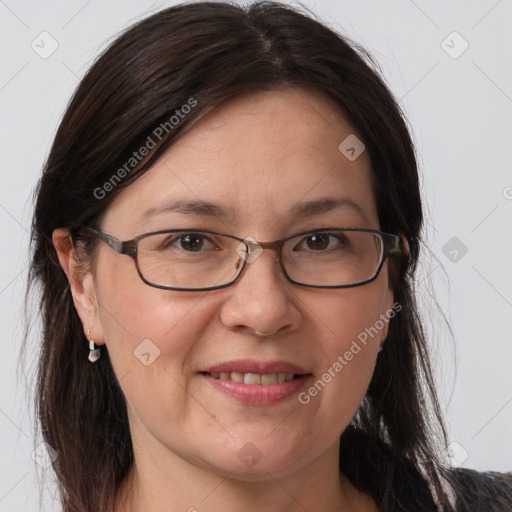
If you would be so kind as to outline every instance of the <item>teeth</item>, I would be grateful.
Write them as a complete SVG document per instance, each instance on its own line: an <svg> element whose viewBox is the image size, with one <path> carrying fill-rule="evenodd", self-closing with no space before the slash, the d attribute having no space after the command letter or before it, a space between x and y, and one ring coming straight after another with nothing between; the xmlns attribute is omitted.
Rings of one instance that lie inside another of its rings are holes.
<svg viewBox="0 0 512 512"><path fill-rule="evenodd" d="M254 385L262 384L269 385L293 380L295 374L291 373L277 373L263 374L251 373L229 372L211 372L210 375L215 378L222 380L231 380L236 382Z"/></svg>
<svg viewBox="0 0 512 512"><path fill-rule="evenodd" d="M246 384L261 384L262 379L262 375L259 374L247 373L244 376L243 382Z"/></svg>
<svg viewBox="0 0 512 512"><path fill-rule="evenodd" d="M275 373L271 373L273 374L265 374L261 375L261 384L276 384L277 382L277 374Z"/></svg>

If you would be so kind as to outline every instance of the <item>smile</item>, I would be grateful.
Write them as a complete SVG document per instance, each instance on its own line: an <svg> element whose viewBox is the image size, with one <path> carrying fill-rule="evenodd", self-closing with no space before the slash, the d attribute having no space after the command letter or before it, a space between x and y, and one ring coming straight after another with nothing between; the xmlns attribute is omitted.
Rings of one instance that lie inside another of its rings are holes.
<svg viewBox="0 0 512 512"><path fill-rule="evenodd" d="M255 385L268 385L280 383L287 381L290 381L301 376L293 373L268 373L264 374L254 373L226 372L213 372L205 374L217 379L222 380L228 380L240 383Z"/></svg>
<svg viewBox="0 0 512 512"><path fill-rule="evenodd" d="M203 369L198 373L210 387L246 405L270 405L295 395L305 387L312 375L309 369L287 361L278 360L270 361L260 361L253 359L241 359L232 361L226 361Z"/></svg>

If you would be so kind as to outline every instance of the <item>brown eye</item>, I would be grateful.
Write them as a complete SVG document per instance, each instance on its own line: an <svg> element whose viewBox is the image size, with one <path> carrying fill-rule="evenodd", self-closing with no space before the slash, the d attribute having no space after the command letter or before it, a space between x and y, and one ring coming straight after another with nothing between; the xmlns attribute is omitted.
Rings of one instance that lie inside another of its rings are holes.
<svg viewBox="0 0 512 512"><path fill-rule="evenodd" d="M188 233L178 236L172 236L163 241L160 247L160 250L168 250L173 249L182 250L186 252L203 252L204 249L216 248L210 238L200 233Z"/></svg>
<svg viewBox="0 0 512 512"><path fill-rule="evenodd" d="M195 234L188 234L179 238L181 248L195 252L200 251L204 243L205 237Z"/></svg>
<svg viewBox="0 0 512 512"><path fill-rule="evenodd" d="M343 249L350 245L346 236L342 233L338 232L334 234L318 232L310 234L303 238L301 243L298 244L294 250L308 250L316 252L321 252L333 249Z"/></svg>
<svg viewBox="0 0 512 512"><path fill-rule="evenodd" d="M315 234L311 235L306 238L308 247L312 249L326 249L329 245L329 235L324 234L320 233Z"/></svg>

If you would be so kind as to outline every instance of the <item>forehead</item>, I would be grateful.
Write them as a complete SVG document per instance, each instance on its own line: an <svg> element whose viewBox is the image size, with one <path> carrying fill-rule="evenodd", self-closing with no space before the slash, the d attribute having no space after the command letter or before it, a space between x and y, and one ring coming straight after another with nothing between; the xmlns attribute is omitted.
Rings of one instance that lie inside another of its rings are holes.
<svg viewBox="0 0 512 512"><path fill-rule="evenodd" d="M327 196L342 197L346 207L349 202L357 204L365 215L355 218L356 209L345 208L350 219L360 225L378 222L371 184L371 163L365 150L354 160L348 159L338 148L347 138L357 136L356 132L330 99L318 93L290 87L278 90L253 92L228 101L202 118L181 137L154 166L116 197L105 216L106 225L117 232L132 236L147 228L155 228L154 222L162 222L183 217L184 213L165 207L174 202L193 202L219 205L226 215L218 209L217 221L235 224L250 224L255 229L265 226L266 230L298 212L300 205ZM154 220L158 215L165 220Z"/></svg>

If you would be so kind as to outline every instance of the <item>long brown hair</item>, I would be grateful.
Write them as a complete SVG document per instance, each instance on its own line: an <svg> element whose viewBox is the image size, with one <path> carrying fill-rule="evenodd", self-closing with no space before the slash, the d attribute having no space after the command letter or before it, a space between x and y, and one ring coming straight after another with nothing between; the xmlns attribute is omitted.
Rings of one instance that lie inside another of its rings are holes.
<svg viewBox="0 0 512 512"><path fill-rule="evenodd" d="M82 241L85 254L92 255L95 242L79 231L82 226L96 227L115 196L151 167L185 129L227 100L248 91L267 90L293 85L320 92L332 99L363 139L371 159L380 229L407 237L411 255L390 265L390 278L396 300L403 308L391 322L384 352L380 356L364 403L341 438L340 468L358 488L372 494L382 511L409 510L399 491L422 499L414 510L435 510L433 494L445 510L452 510L441 480L451 478L437 457L446 445L446 435L432 377L426 342L417 308L414 275L419 255L423 219L415 151L402 111L379 75L378 68L366 51L303 11L275 2L258 2L245 7L226 2L182 3L161 11L131 26L104 51L81 81L63 117L37 187L35 212L32 228L32 261L28 291L38 288L43 322L37 378L36 412L44 441L59 454L53 465L64 512L111 512L118 488L134 462L125 401L105 348L99 361L92 366L87 359L88 347L70 292L68 281L58 262L51 235L55 228L68 227L75 242ZM147 158L126 168L134 152L150 138L155 142ZM192 99L195 103L177 123L169 122L172 116Z"/></svg>

